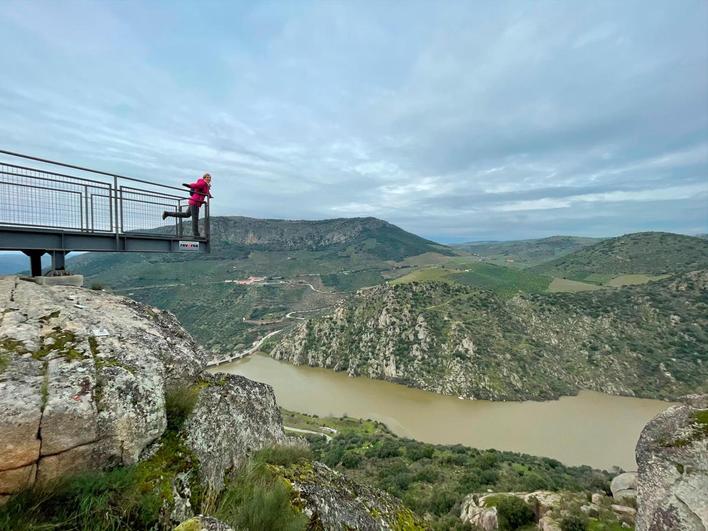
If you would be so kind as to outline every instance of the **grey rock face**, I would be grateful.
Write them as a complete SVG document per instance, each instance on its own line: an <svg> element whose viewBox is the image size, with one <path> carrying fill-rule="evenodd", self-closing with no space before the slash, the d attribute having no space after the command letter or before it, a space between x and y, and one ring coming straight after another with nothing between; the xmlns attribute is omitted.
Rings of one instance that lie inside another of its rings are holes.
<svg viewBox="0 0 708 531"><path fill-rule="evenodd" d="M205 373L202 377L207 384L201 391L196 404L184 427L187 446L194 452L201 464L199 472L202 480L213 492L219 492L224 484L224 476L227 471L239 467L254 452L266 446L285 443L287 439L283 431L281 415L276 403L272 387L266 384L252 381L242 376L227 374L210 375Z"/></svg>
<svg viewBox="0 0 708 531"><path fill-rule="evenodd" d="M50 480L65 474L108 466L135 463L143 449L162 434L166 425L164 401L165 389L194 381L205 366L206 357L172 315L107 293L66 286L43 286L10 277L0 278L0 456L0 496L11 494L37 481Z"/></svg>
<svg viewBox="0 0 708 531"><path fill-rule="evenodd" d="M636 490L637 472L625 472L617 476L611 481L610 488L613 497L617 500L636 498Z"/></svg>
<svg viewBox="0 0 708 531"><path fill-rule="evenodd" d="M311 469L286 478L291 482L295 496L300 500L295 502L310 519L309 529L343 530L354 529L359 530L404 529L418 529L417 524L412 512L403 506L399 500L382 491L356 483L319 462L314 462Z"/></svg>
<svg viewBox="0 0 708 531"><path fill-rule="evenodd" d="M708 529L708 395L688 397L685 404L672 407L657 416L644 427L636 449L636 457L638 465L638 508L636 526L637 531L681 530L688 531Z"/></svg>

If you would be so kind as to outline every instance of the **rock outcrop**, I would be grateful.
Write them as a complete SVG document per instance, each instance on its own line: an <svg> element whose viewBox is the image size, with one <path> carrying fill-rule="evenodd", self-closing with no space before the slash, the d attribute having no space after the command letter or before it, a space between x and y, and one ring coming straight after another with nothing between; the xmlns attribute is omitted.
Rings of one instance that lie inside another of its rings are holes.
<svg viewBox="0 0 708 531"><path fill-rule="evenodd" d="M205 386L201 391L195 406L184 427L186 444L194 453L201 464L199 471L200 477L205 485L213 492L219 492L224 484L224 476L226 472L243 464L252 453L266 446L285 443L287 439L283 430L281 417L271 386L250 380L244 377L230 374L204 375L201 380Z"/></svg>
<svg viewBox="0 0 708 531"><path fill-rule="evenodd" d="M634 525L635 510L631 507L611 503L613 499L599 493L593 493L588 501L588 492L535 491L528 493L511 492L478 494L469 494L463 501L461 505L460 519L478 529L485 531L495 531L500 528L500 515L497 506L501 498L511 496L522 499L531 510L538 528L543 531L561 531L564 517L581 515L601 526L630 526Z"/></svg>
<svg viewBox="0 0 708 531"><path fill-rule="evenodd" d="M610 486L613 498L619 501L626 499L636 499L636 492L637 472L626 472L616 476L616 477L612 479Z"/></svg>
<svg viewBox="0 0 708 531"><path fill-rule="evenodd" d="M684 404L672 407L661 413L646 425L642 432L636 448L636 457L638 465L638 508L636 530L641 531L661 531L665 530L702 531L708 529L708 395L694 396L686 397Z"/></svg>
<svg viewBox="0 0 708 531"><path fill-rule="evenodd" d="M158 529L171 529L180 522L179 530L229 531L229 524L194 513L214 510L220 493L253 453L267 446L303 444L285 435L272 387L236 375L204 373L206 356L170 314L107 293L72 287L48 287L7 277L0 281L0 503L27 487L87 471L95 471L131 465L135 490L159 502L150 525ZM281 480L287 482L293 508L306 514L320 529L416 529L416 518L401 502L383 492L356 483L316 462L304 461L297 469L281 467Z"/></svg>
<svg viewBox="0 0 708 531"><path fill-rule="evenodd" d="M708 378L708 366L693 353L708 348L708 342L699 330L708 325L703 301L708 291L708 271L698 271L642 286L580 293L519 294L508 299L489 291L440 281L377 286L363 289L328 315L309 319L282 335L270 354L276 359L344 371L350 375L383 379L439 393L474 399L501 400L537 400L572 395L584 389L620 395L673 398L687 393L704 392ZM658 353L672 351L671 357Z"/></svg>
<svg viewBox="0 0 708 531"><path fill-rule="evenodd" d="M0 281L0 453L0 495L9 495L37 481L49 481L67 473L135 463L146 446L161 436L166 424L164 398L166 389L194 381L203 369L206 356L171 314L102 292L70 287L47 287L4 276Z"/></svg>
<svg viewBox="0 0 708 531"><path fill-rule="evenodd" d="M317 529L338 530L349 529L364 530L401 529L412 530L423 529L414 514L397 499L383 491L357 483L319 462L315 462L293 467L277 467L278 473L290 483L295 498L294 505L302 508L303 512L309 519L308 529Z"/></svg>

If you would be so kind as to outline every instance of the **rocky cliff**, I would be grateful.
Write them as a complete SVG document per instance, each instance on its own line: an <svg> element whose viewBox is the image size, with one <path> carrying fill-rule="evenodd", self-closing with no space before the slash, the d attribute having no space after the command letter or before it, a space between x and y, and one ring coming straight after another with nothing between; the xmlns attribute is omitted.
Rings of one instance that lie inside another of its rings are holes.
<svg viewBox="0 0 708 531"><path fill-rule="evenodd" d="M8 495L32 484L83 470L135 463L146 446L160 437L166 426L164 395L167 389L191 383L202 370L205 356L170 314L103 293L67 287L47 288L12 277L0 278L0 438L0 495Z"/></svg>
<svg viewBox="0 0 708 531"><path fill-rule="evenodd" d="M683 393L708 391L708 366L705 359L708 343L702 331L708 325L706 299L708 271L699 271L643 286L583 293L519 295L507 300L488 291L436 282L379 286L359 291L353 301L338 307L334 314L302 323L280 341L270 352L274 358L388 380L440 393L479 399L512 400L553 398L585 389L632 396L675 398Z"/></svg>
<svg viewBox="0 0 708 531"><path fill-rule="evenodd" d="M169 313L102 292L70 287L47 287L9 277L0 278L0 507L0 528L34 528L38 526L75 529L170 528L200 512L208 512L224 506L223 498L256 453L274 447L298 445L299 441L286 438L271 386L234 375L203 373L206 355ZM290 510L329 529L341 527L339 517L348 522L371 522L370 510L382 515L385 528L406 511L397 499L380 503L377 491L363 494L315 463L310 463L307 477L272 479L284 490Z"/></svg>
<svg viewBox="0 0 708 531"><path fill-rule="evenodd" d="M686 397L684 404L675 406L664 411L647 424L641 434L636 450L636 457L638 465L638 509L636 530L641 531L661 531L668 530L703 531L708 528L708 395Z"/></svg>

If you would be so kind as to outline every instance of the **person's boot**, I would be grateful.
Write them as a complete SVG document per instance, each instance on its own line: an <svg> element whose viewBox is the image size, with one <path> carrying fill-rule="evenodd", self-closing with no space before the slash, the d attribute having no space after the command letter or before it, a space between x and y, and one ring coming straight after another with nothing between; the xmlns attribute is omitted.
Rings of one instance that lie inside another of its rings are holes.
<svg viewBox="0 0 708 531"><path fill-rule="evenodd" d="M169 215L167 211L163 211L162 216L162 220L165 220L168 216Z"/></svg>

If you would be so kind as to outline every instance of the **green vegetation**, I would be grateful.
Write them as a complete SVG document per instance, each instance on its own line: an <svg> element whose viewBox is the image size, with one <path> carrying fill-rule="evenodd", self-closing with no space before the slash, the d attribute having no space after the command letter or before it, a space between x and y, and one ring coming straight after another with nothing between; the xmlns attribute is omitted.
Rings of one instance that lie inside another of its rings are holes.
<svg viewBox="0 0 708 531"><path fill-rule="evenodd" d="M297 448L275 447L260 451L253 458L231 481L221 496L215 512L216 517L237 529L247 529L269 531L293 531L306 529L308 518L290 503L291 495L289 484L279 475L274 467L291 467L308 463L310 458L309 452Z"/></svg>
<svg viewBox="0 0 708 531"><path fill-rule="evenodd" d="M443 383L447 393L486 399L540 399L572 394L583 388L657 398L669 398L708 391L708 305L705 298L706 272L685 274L639 286L572 293L528 293L503 298L490 291L444 282L401 283L365 290L335 314L312 319L294 334L282 334L274 351L289 360L306 352L310 362L326 367L346 367L350 371L439 392ZM397 374L392 378L380 369L394 355ZM370 326L385 319L385 324Z"/></svg>
<svg viewBox="0 0 708 531"><path fill-rule="evenodd" d="M563 517L560 522L561 531L585 531L588 529L589 519L585 516L581 514L571 514Z"/></svg>
<svg viewBox="0 0 708 531"><path fill-rule="evenodd" d="M315 459L321 461L358 481L380 488L401 499L420 516L429 515L432 529L465 529L458 518L460 504L466 495L476 492L527 492L543 489L581 492L590 491L609 492L610 474L586 466L569 467L553 459L493 450L481 450L458 445L434 445L396 436L382 424L371 420L311 416L281 409L284 424L330 434L323 426L337 431L330 442L318 435L307 435ZM528 506L520 499L525 509L520 508L518 502L505 500L502 504L510 522L528 519Z"/></svg>
<svg viewBox="0 0 708 531"><path fill-rule="evenodd" d="M391 281L393 285L413 282L432 281L439 281L448 282L491 290L504 297L512 296L519 292L544 292L549 286L551 278L507 267L483 263L465 264L464 269L450 268L446 266L420 269Z"/></svg>
<svg viewBox="0 0 708 531"><path fill-rule="evenodd" d="M290 311L329 307L341 299L342 295L362 287L383 283L385 274L410 257L448 257L454 254L452 250L409 233L383 221L372 218L341 219L318 221L259 220L239 217L216 217L211 220L212 236L211 255L181 253L161 254L87 253L70 260L71 269L85 275L88 283L94 283L153 306L172 311L191 334L209 349L224 352L242 350L267 333L290 323L266 326L242 321L253 318L254 311L273 320L281 319ZM230 282L250 276L269 277L269 285L239 285ZM305 282L324 292L339 292L331 294L314 291Z"/></svg>
<svg viewBox="0 0 708 531"><path fill-rule="evenodd" d="M482 257L485 261L500 265L522 268L534 266L571 253L600 241L600 239L565 236L554 236L549 238L500 242L473 242L454 245L454 248Z"/></svg>
<svg viewBox="0 0 708 531"><path fill-rule="evenodd" d="M31 354L34 359L40 360L47 356L50 352L55 352L71 361L76 360L83 359L84 356L74 348L76 345L76 336L73 332L56 327L54 327L52 332L44 338L41 347L36 351Z"/></svg>
<svg viewBox="0 0 708 531"><path fill-rule="evenodd" d="M582 281L603 284L620 275L662 275L708 269L708 240L690 236L658 232L646 232L626 235L602 241L568 255L532 268L533 272Z"/></svg>
<svg viewBox="0 0 708 531"><path fill-rule="evenodd" d="M424 518L428 527L433 530L473 530L459 520L460 504L467 495L475 493L485 497L485 505L497 507L501 528L531 530L537 527L533 497L528 504L521 499L504 493L546 490L562 492L559 508L569 530L579 521L584 522L588 529L614 530L621 529L621 524L609 508L610 498L605 498L596 517L587 518L579 508L587 502L591 492L609 493L611 474L588 467L568 467L555 460L510 452L474 449L458 445L434 445L395 436L382 424L376 421L347 418L320 417L280 409L285 425L335 435L330 443L317 435L307 435L314 457L361 483L380 488L401 499L419 516ZM497 493L488 495L488 490Z"/></svg>
<svg viewBox="0 0 708 531"><path fill-rule="evenodd" d="M607 281L606 285L613 287L620 287L628 285L639 285L654 281L661 280L670 276L671 275L655 275L633 274L631 275L621 275Z"/></svg>
<svg viewBox="0 0 708 531"><path fill-rule="evenodd" d="M583 291L591 291L601 289L603 288L595 284L570 280L561 278L554 278L548 288L548 291L552 293L578 292Z"/></svg>
<svg viewBox="0 0 708 531"><path fill-rule="evenodd" d="M161 501L157 492L143 492L139 487L139 476L136 468L122 468L109 472L85 474L51 484L25 491L13 497L4 507L0 508L0 528L16 531L27 531L41 529L108 531L116 531L124 529L150 529L153 524L158 521Z"/></svg>
<svg viewBox="0 0 708 531"><path fill-rule="evenodd" d="M535 519L533 511L528 504L518 497L505 495L499 495L486 499L486 506L492 506L497 508L497 514L499 527L500 531L512 531L523 527L534 522Z"/></svg>

